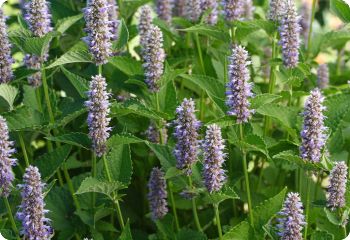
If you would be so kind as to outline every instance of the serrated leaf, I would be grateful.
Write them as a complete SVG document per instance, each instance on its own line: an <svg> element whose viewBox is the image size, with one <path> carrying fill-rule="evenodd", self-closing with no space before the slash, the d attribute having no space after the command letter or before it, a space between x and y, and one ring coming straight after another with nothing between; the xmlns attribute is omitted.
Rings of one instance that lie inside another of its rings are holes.
<svg viewBox="0 0 350 240"><path fill-rule="evenodd" d="M38 70L28 69L28 68L23 66L23 67L16 68L14 71L15 79L15 81L19 81L20 80L28 77L29 76L30 76L35 73L39 71Z"/></svg>
<svg viewBox="0 0 350 240"><path fill-rule="evenodd" d="M342 223L338 216L337 211L333 211L333 212L328 209L329 208L324 208L324 212L325 212L328 219L332 224L336 225L341 226Z"/></svg>
<svg viewBox="0 0 350 240"><path fill-rule="evenodd" d="M131 240L133 239L132 236L130 228L130 224L128 220L127 223L126 223L124 228L121 234L118 239L121 240Z"/></svg>
<svg viewBox="0 0 350 240"><path fill-rule="evenodd" d="M211 121L204 125L208 126L212 124L216 124L222 128L227 127L229 127L237 124L237 121L235 116L224 116L222 117Z"/></svg>
<svg viewBox="0 0 350 240"><path fill-rule="evenodd" d="M111 146L111 150L106 157L106 159L109 170L112 180L120 183L126 186L130 184L131 179L133 171L133 169L130 152L130 148L128 144L123 144L125 145L115 145ZM105 172L105 169L103 169L103 172Z"/></svg>
<svg viewBox="0 0 350 240"><path fill-rule="evenodd" d="M89 82L85 79L76 74L72 73L63 67L61 67L61 69L64 74L68 79L82 98L86 98L87 96L87 92L89 89Z"/></svg>
<svg viewBox="0 0 350 240"><path fill-rule="evenodd" d="M330 8L333 13L339 17L342 21L346 23L350 22L350 7L345 1L341 0L330 0Z"/></svg>
<svg viewBox="0 0 350 240"><path fill-rule="evenodd" d="M109 149L111 149L118 145L128 144L144 142L145 141L137 137L127 133L123 134L116 134L109 138L109 139L107 143Z"/></svg>
<svg viewBox="0 0 350 240"><path fill-rule="evenodd" d="M285 187L282 191L273 197L265 201L253 209L254 225L254 229L257 231L263 232L262 226L263 227L277 212L279 212L282 207L287 190Z"/></svg>
<svg viewBox="0 0 350 240"><path fill-rule="evenodd" d="M56 25L56 31L62 34L63 33L73 25L81 19L83 18L83 14L78 14L78 15L67 17L59 20Z"/></svg>
<svg viewBox="0 0 350 240"><path fill-rule="evenodd" d="M47 69L63 65L70 63L79 63L77 62L84 63L82 62L88 63L92 62L92 57L88 50L86 45L82 42L79 42L74 46L67 52L65 53L55 61L45 68L47 68Z"/></svg>
<svg viewBox="0 0 350 240"><path fill-rule="evenodd" d="M27 107L20 107L10 112L4 113L3 116L7 121L8 126L11 132L12 131L30 130L32 131L36 129L40 129L48 124L48 122L43 115L39 112L33 109L31 109Z"/></svg>
<svg viewBox="0 0 350 240"><path fill-rule="evenodd" d="M233 189L232 187L227 187L226 184L220 192L216 192L212 194L209 194L208 198L206 199L208 203L213 204L219 204L224 201L228 199L239 199L239 197Z"/></svg>
<svg viewBox="0 0 350 240"><path fill-rule="evenodd" d="M276 27L274 23L270 21L264 20L258 19L260 20L240 21L235 21L234 25L237 27L236 35L240 38L247 36L247 35L259 30L264 30L267 34L271 35L272 34L276 31Z"/></svg>
<svg viewBox="0 0 350 240"><path fill-rule="evenodd" d="M71 150L71 146L67 145L64 145L64 146L56 148L51 152L46 153L35 160L33 164L39 168L41 175L43 179L48 179L53 176L68 156Z"/></svg>
<svg viewBox="0 0 350 240"><path fill-rule="evenodd" d="M114 200L114 194L125 187L122 183L114 181L112 182L105 181L90 177L86 177L88 178L84 179L79 188L76 192L76 194L81 194L93 192L98 193L104 194L112 200Z"/></svg>
<svg viewBox="0 0 350 240"><path fill-rule="evenodd" d="M7 107L9 110L13 110L13 107L15 99L18 93L18 89L17 88L7 84L1 84L0 87L0 98L6 102L7 103ZM0 102L1 104L1 99Z"/></svg>
<svg viewBox="0 0 350 240"><path fill-rule="evenodd" d="M244 140L239 143L239 145L245 148L246 150L251 151L257 151L262 153L266 156L269 157L269 152L268 154L267 146L264 140L261 136L255 135L249 135L245 137Z"/></svg>
<svg viewBox="0 0 350 240"><path fill-rule="evenodd" d="M261 94L254 96L255 97L250 100L251 105L251 109L256 109L266 104L272 103L272 102L276 101L276 100L281 98L281 96L272 94L264 93L265 94Z"/></svg>
<svg viewBox="0 0 350 240"><path fill-rule="evenodd" d="M75 146L82 147L80 148L90 149L91 147L91 141L88 136L88 135L84 133L80 133L76 132L77 133L72 132L74 133L70 133L58 136L54 136L46 137L49 141L53 141L58 142L69 144Z"/></svg>
<svg viewBox="0 0 350 240"><path fill-rule="evenodd" d="M166 171L170 168L174 166L176 166L176 160L174 156L173 155L172 151L169 146L165 145L161 145L152 143L146 143L155 154L159 160L163 169Z"/></svg>
<svg viewBox="0 0 350 240"><path fill-rule="evenodd" d="M234 227L223 236L223 240L249 240L254 239L254 232L250 225L247 221L244 221Z"/></svg>
<svg viewBox="0 0 350 240"><path fill-rule="evenodd" d="M207 238L205 234L200 232L189 229L187 229L181 228L181 229L176 235L176 239L179 240L190 240L188 239L195 240L206 240Z"/></svg>
<svg viewBox="0 0 350 240"><path fill-rule="evenodd" d="M224 42L228 42L230 41L230 37L228 33L223 31L215 26L212 26L199 24L185 29L181 29L181 31L197 33L202 35L207 36L220 40Z"/></svg>
<svg viewBox="0 0 350 240"><path fill-rule="evenodd" d="M311 240L334 240L334 236L331 234L325 231L317 231L313 232L311 236Z"/></svg>
<svg viewBox="0 0 350 240"><path fill-rule="evenodd" d="M306 170L327 170L320 164L322 163L312 163L309 161L305 161L302 159L297 155L295 155L292 151L286 150L288 151L284 151L273 156L273 159L281 159L286 160L291 163L296 165Z"/></svg>
<svg viewBox="0 0 350 240"><path fill-rule="evenodd" d="M121 49L128 43L129 37L129 32L126 24L123 18L119 21L118 30L118 39L113 47L115 49Z"/></svg>
<svg viewBox="0 0 350 240"><path fill-rule="evenodd" d="M143 75L143 68L141 62L134 59L134 58L122 56L117 56L109 59L109 63L124 73L129 76L138 75Z"/></svg>

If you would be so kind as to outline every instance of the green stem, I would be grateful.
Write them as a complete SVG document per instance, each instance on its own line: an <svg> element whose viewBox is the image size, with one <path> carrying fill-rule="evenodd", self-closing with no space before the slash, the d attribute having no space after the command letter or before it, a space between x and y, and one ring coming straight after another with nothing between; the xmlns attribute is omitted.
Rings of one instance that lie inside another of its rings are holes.
<svg viewBox="0 0 350 240"><path fill-rule="evenodd" d="M20 144L24 158L26 166L27 168L30 164L28 156L26 149L26 148L23 138L22 133L18 132L20 133L18 133Z"/></svg>
<svg viewBox="0 0 350 240"><path fill-rule="evenodd" d="M158 125L160 140L160 144L164 144L164 138L162 128L162 120L160 120L158 121ZM156 95L156 99L157 111L160 112L160 107L159 94L157 91Z"/></svg>
<svg viewBox="0 0 350 240"><path fill-rule="evenodd" d="M77 210L80 210L80 204L78 200L77 195L75 193L74 187L72 183L71 179L69 175L68 170L66 166L66 163L64 163L62 164L63 170L63 172L66 179L68 188L72 196L74 204L75 204Z"/></svg>
<svg viewBox="0 0 350 240"><path fill-rule="evenodd" d="M115 206L117 213L118 218L121 229L124 229L125 226L120 207L119 202L118 200L115 200ZM105 155L103 155L102 158L104 166L106 172L107 178L109 182L112 182L112 178L110 173L108 163Z"/></svg>
<svg viewBox="0 0 350 240"><path fill-rule="evenodd" d="M192 207L195 223L196 226L198 231L202 232L202 230L199 219L197 211L196 202L194 197L191 199L192 203ZM193 189L193 185L191 175L189 175L188 178L189 185L191 189Z"/></svg>
<svg viewBox="0 0 350 240"><path fill-rule="evenodd" d="M218 204L213 204L214 209L216 218L217 229L218 229L219 240L220 240L224 239L222 237L222 231L219 212L218 206L219 208Z"/></svg>
<svg viewBox="0 0 350 240"><path fill-rule="evenodd" d="M242 152L243 168L245 180L247 194L248 202L248 206L250 223L252 226L254 225L254 221L252 205L251 198L250 186L249 181L248 168L246 156L246 153L243 147L242 148L241 150ZM243 140L243 125L241 124L239 125L240 131L240 136L242 142Z"/></svg>
<svg viewBox="0 0 350 240"><path fill-rule="evenodd" d="M308 39L307 46L308 55L310 54L311 42L312 33L313 27L313 23L315 16L316 4L317 0L313 0L312 2L312 6L310 22L309 27Z"/></svg>
<svg viewBox="0 0 350 240"><path fill-rule="evenodd" d="M304 234L304 238L307 239L308 229L308 224L307 226L309 218L310 204L311 187L310 180L307 172L306 174L307 175L306 182L307 187L306 204L306 225Z"/></svg>
<svg viewBox="0 0 350 240"><path fill-rule="evenodd" d="M45 100L46 102L49 115L50 123L53 124L54 124L55 121L54 116L52 109L51 103L49 95L49 91L46 76L45 70L43 67L41 71L42 75L42 79L44 92Z"/></svg>
<svg viewBox="0 0 350 240"><path fill-rule="evenodd" d="M11 207L10 205L7 197L5 197L4 200L7 210L10 221L12 228L16 235L16 238L19 240L20 240L19 233L16 225L14 219L12 212Z"/></svg>
<svg viewBox="0 0 350 240"><path fill-rule="evenodd" d="M103 71L102 66L104 65L99 65L98 68L98 74L102 76L102 69Z"/></svg>
<svg viewBox="0 0 350 240"><path fill-rule="evenodd" d="M235 39L236 27L232 26L231 29L231 36L232 44L235 44Z"/></svg>
<svg viewBox="0 0 350 240"><path fill-rule="evenodd" d="M43 111L42 107L41 98L40 88L36 88L35 91L37 104L40 112L42 113Z"/></svg>
<svg viewBox="0 0 350 240"><path fill-rule="evenodd" d="M176 208L176 204L175 202L173 193L172 188L172 182L169 181L168 183L169 195L172 207L172 209L175 221L176 232L179 232L180 229L178 217Z"/></svg>
<svg viewBox="0 0 350 240"><path fill-rule="evenodd" d="M336 74L338 77L341 73L341 66L342 54L343 56L342 51L342 49L340 49L339 51L338 49L336 64Z"/></svg>
<svg viewBox="0 0 350 240"><path fill-rule="evenodd" d="M95 178L97 174L97 170L96 165L97 167L96 160L96 156L94 152L92 152L92 165L91 174L93 178ZM92 194L92 205L93 209L95 209L96 199L96 194L94 191ZM95 221L94 222L95 224Z"/></svg>

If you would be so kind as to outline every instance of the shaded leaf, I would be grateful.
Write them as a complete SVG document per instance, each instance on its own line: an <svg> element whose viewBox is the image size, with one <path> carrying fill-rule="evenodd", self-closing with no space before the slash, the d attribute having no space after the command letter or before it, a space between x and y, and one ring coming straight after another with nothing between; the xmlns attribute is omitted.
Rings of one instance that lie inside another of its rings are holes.
<svg viewBox="0 0 350 240"><path fill-rule="evenodd" d="M49 141L53 141L58 142L69 144L75 146L82 147L80 148L90 149L91 147L91 141L88 136L88 135L84 133L80 133L76 132L77 133L72 132L74 133L70 133L58 136L50 136L45 138L49 140Z"/></svg>

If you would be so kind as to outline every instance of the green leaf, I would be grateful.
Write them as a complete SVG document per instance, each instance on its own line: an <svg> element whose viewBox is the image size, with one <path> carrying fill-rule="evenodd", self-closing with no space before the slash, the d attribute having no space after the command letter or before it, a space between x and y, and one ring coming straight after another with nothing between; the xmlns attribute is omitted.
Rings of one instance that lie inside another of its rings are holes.
<svg viewBox="0 0 350 240"><path fill-rule="evenodd" d="M48 179L53 176L68 156L71 150L71 146L67 145L65 145L57 148L52 151L53 152L46 153L34 161L34 165L38 167L40 171L41 175L43 179Z"/></svg>
<svg viewBox="0 0 350 240"><path fill-rule="evenodd" d="M157 157L160 161L162 168L166 171L170 168L174 166L176 166L176 160L169 146L165 145L161 145L152 143L147 143L147 144L154 153L155 153Z"/></svg>
<svg viewBox="0 0 350 240"><path fill-rule="evenodd" d="M229 127L234 125L237 124L236 117L234 116L223 116L223 117L213 120L205 124L207 126L208 126L215 123L216 124L222 128Z"/></svg>
<svg viewBox="0 0 350 240"><path fill-rule="evenodd" d="M334 240L334 236L331 234L325 231L317 231L313 232L311 236L311 240Z"/></svg>
<svg viewBox="0 0 350 240"><path fill-rule="evenodd" d="M267 200L266 200L258 206L253 209L254 224L254 228L256 231L263 232L263 226L278 212L279 212L282 207L282 205L284 201L285 195L287 191L287 188L284 188L282 191L273 197Z"/></svg>
<svg viewBox="0 0 350 240"><path fill-rule="evenodd" d="M224 201L228 199L239 199L239 197L233 189L234 188L228 187L225 185L221 191L222 192L217 192L209 195L206 200L207 200L208 203L213 204L219 204Z"/></svg>
<svg viewBox="0 0 350 240"><path fill-rule="evenodd" d="M4 113L3 116L7 121L10 131L17 131L28 130L32 131L43 127L48 124L48 122L43 115L39 112L33 109L26 107L20 107L10 112Z"/></svg>
<svg viewBox="0 0 350 240"><path fill-rule="evenodd" d="M267 34L271 35L272 34L276 31L276 27L274 23L270 21L264 20L262 20L258 19L260 20L240 21L235 21L234 24L237 28L236 32L237 36L241 39L254 32L260 30L264 30Z"/></svg>
<svg viewBox="0 0 350 240"><path fill-rule="evenodd" d="M78 14L78 15L67 17L59 20L56 25L56 31L62 34L73 25L81 19L83 18L83 14Z"/></svg>
<svg viewBox="0 0 350 240"><path fill-rule="evenodd" d="M350 22L350 7L345 1L341 0L330 0L330 8L333 13L340 18L343 22L347 23Z"/></svg>
<svg viewBox="0 0 350 240"><path fill-rule="evenodd" d="M76 193L77 194L91 193L92 192L104 194L112 200L116 199L115 198L114 194L118 192L120 190L125 188L125 187L122 183L113 181L114 182L103 181L105 180L99 180L95 178L90 177L86 177L88 178L84 179Z"/></svg>
<svg viewBox="0 0 350 240"><path fill-rule="evenodd" d="M13 107L15 99L18 93L18 89L10 85L6 84L1 84L0 87L0 103L2 103L2 101L4 101L6 102L6 106L9 110L13 110ZM1 105L3 104L0 104Z"/></svg>
<svg viewBox="0 0 350 240"><path fill-rule="evenodd" d="M121 240L131 240L133 239L132 236L130 228L130 224L128 220L121 234L118 239Z"/></svg>
<svg viewBox="0 0 350 240"><path fill-rule="evenodd" d="M250 100L251 105L251 109L256 109L266 104L272 103L272 102L276 101L276 100L281 98L281 96L272 94L264 93L265 94L261 94L254 96L255 97Z"/></svg>
<svg viewBox="0 0 350 240"><path fill-rule="evenodd" d="M88 63L92 62L92 57L87 48L86 44L82 42L79 42L74 46L67 52L65 53L55 61L45 68L47 68L47 69L63 65L70 63L76 63L80 62L81 63L83 62Z"/></svg>
<svg viewBox="0 0 350 240"><path fill-rule="evenodd" d="M325 212L328 219L332 224L336 225L341 226L342 223L336 211L334 212L335 211L331 211L327 208L324 208L324 212Z"/></svg>
<svg viewBox="0 0 350 240"><path fill-rule="evenodd" d="M223 240L249 240L254 239L254 232L250 225L247 221L244 221L234 227L223 236Z"/></svg>
<svg viewBox="0 0 350 240"><path fill-rule="evenodd" d="M38 72L38 70L28 69L28 68L24 66L22 67L17 68L14 70L15 80L18 81L22 79L26 78L31 75L37 72Z"/></svg>
<svg viewBox="0 0 350 240"><path fill-rule="evenodd" d="M128 144L144 142L145 141L141 139L128 133L123 133L125 134L116 134L109 138L108 142L107 142L109 150L110 149L111 149L118 145Z"/></svg>
<svg viewBox="0 0 350 240"><path fill-rule="evenodd" d="M124 73L129 76L138 75L143 75L143 68L141 62L134 59L134 58L122 56L117 56L109 59L109 63Z"/></svg>
<svg viewBox="0 0 350 240"><path fill-rule="evenodd" d="M175 86L173 80L174 79L166 79L169 81L166 81L166 85L161 87L160 91L158 93L160 108L161 111L168 114L169 116L173 116L175 112L177 105L177 96ZM162 77L167 77L168 74L167 74Z"/></svg>
<svg viewBox="0 0 350 240"><path fill-rule="evenodd" d="M119 23L118 30L118 39L113 47L115 49L121 49L126 45L127 45L129 38L129 32L126 24L124 20L125 19L121 19Z"/></svg>
<svg viewBox="0 0 350 240"><path fill-rule="evenodd" d="M75 146L82 147L80 148L90 149L91 147L91 141L88 136L88 135L84 133L72 132L74 133L70 133L58 136L50 136L45 138L49 140L50 141L59 142L69 144Z"/></svg>
<svg viewBox="0 0 350 240"><path fill-rule="evenodd" d="M200 232L189 229L185 229L183 228L177 233L176 238L178 240L190 240L188 239L195 240L207 240L207 238L205 234Z"/></svg>
<svg viewBox="0 0 350 240"><path fill-rule="evenodd" d="M68 79L82 98L86 98L87 96L87 92L89 89L89 82L85 79L67 70L63 67L61 67L61 69L64 74Z"/></svg>
<svg viewBox="0 0 350 240"><path fill-rule="evenodd" d="M280 159L285 160L302 168L302 169L309 170L328 170L322 166L321 163L312 163L309 161L305 161L297 155L295 155L292 151L288 150L279 153L273 156L273 159Z"/></svg>
<svg viewBox="0 0 350 240"><path fill-rule="evenodd" d="M130 148L128 144L124 144L126 145L119 145L111 146L112 148L111 150L106 157L107 163L112 180L120 183L126 186L130 184L131 179L133 171L133 169L130 152Z"/></svg>
<svg viewBox="0 0 350 240"><path fill-rule="evenodd" d="M220 40L224 42L229 42L230 40L230 35L226 32L214 26L204 25L199 24L185 29L182 29L181 31L197 33L202 35L207 36Z"/></svg>
<svg viewBox="0 0 350 240"><path fill-rule="evenodd" d="M339 126L342 120L349 111L350 107L350 94L344 94L339 94L327 97L327 98L324 103L326 107L325 116L326 116L325 121L326 126L330 128L332 132L335 132L336 130Z"/></svg>

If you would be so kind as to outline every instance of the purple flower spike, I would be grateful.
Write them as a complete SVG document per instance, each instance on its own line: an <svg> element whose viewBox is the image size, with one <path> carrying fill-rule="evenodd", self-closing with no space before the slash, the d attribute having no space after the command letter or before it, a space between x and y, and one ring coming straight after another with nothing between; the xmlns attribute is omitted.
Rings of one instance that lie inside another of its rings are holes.
<svg viewBox="0 0 350 240"><path fill-rule="evenodd" d="M86 22L86 26L85 31L89 35L83 39L88 44L91 54L94 56L95 62L98 66L104 64L108 62L108 58L112 56L112 45L111 40L113 37L111 31L108 12L110 7L108 5L107 0L87 0L87 6L84 10L84 17Z"/></svg>
<svg viewBox="0 0 350 240"><path fill-rule="evenodd" d="M184 170L186 175L191 175L192 171L191 167L197 160L197 156L199 144L198 139L198 132L200 124L195 115L195 104L193 100L185 98L180 106L176 110L177 118L174 122L175 128L174 136L176 137L177 141L174 152L174 154L177 160L177 169Z"/></svg>
<svg viewBox="0 0 350 240"><path fill-rule="evenodd" d="M348 169L347 165L343 162L338 162L334 167L331 172L330 175L330 184L328 188L327 205L327 206L333 210L337 208L341 208L345 206L345 198L346 188Z"/></svg>
<svg viewBox="0 0 350 240"><path fill-rule="evenodd" d="M118 21L119 16L118 7L116 3L116 0L107 0L108 2L108 20L111 33L111 40L117 40L119 36L118 35L119 19Z"/></svg>
<svg viewBox="0 0 350 240"><path fill-rule="evenodd" d="M140 37L140 44L143 49L144 49L146 45L148 40L147 41L148 36L148 32L151 27L152 23L151 9L148 5L141 7L141 11L139 21L138 30Z"/></svg>
<svg viewBox="0 0 350 240"><path fill-rule="evenodd" d="M23 184L19 185L21 192L22 201L20 207L19 205L20 210L17 214L17 218L22 222L22 229L21 234L24 234L24 239L33 240L46 240L51 239L51 228L49 225L50 220L44 216L48 211L44 209L45 205L44 201L43 190L44 185L41 181L41 177L39 171L37 167L29 166L26 170L23 179Z"/></svg>
<svg viewBox="0 0 350 240"><path fill-rule="evenodd" d="M210 193L220 191L226 179L225 172L223 169L223 162L224 164L226 154L223 152L225 147L224 142L221 135L221 128L215 124L208 126L206 133L205 139L203 143L204 161L204 168L203 172L204 178L204 182L206 187Z"/></svg>
<svg viewBox="0 0 350 240"><path fill-rule="evenodd" d="M40 73L41 65L44 61L45 62L46 59L33 55L26 54L23 61L24 61L24 63L28 69L38 70L39 71L33 74L28 77L28 84L35 88L40 87L42 83L41 72Z"/></svg>
<svg viewBox="0 0 350 240"><path fill-rule="evenodd" d="M53 30L51 26L51 15L49 9L48 2L45 0L31 0L25 4L25 10L26 14L24 18L28 24L29 28L33 33L36 37L42 37Z"/></svg>
<svg viewBox="0 0 350 240"><path fill-rule="evenodd" d="M185 17L186 15L186 9L185 11L186 1L188 0L176 0L175 9L175 15L179 17Z"/></svg>
<svg viewBox="0 0 350 240"><path fill-rule="evenodd" d="M303 114L304 118L303 128L301 132L302 143L300 149L300 153L302 158L315 163L320 161L322 151L325 144L326 137L325 132L326 128L324 125L324 117L323 112L325 108L323 105L324 98L319 90L315 89L316 90L311 91L310 95L306 101Z"/></svg>
<svg viewBox="0 0 350 240"><path fill-rule="evenodd" d="M303 207L298 193L289 193L285 201L282 209L279 213L280 217L278 220L279 235L281 240L302 240L302 228L306 225L305 218L303 214Z"/></svg>
<svg viewBox="0 0 350 240"><path fill-rule="evenodd" d="M297 66L299 59L300 31L301 33L300 20L297 14L294 1L289 1L286 6L286 10L280 22L279 32L280 34L280 40L279 44L280 44L282 48L283 62L285 67L289 68L293 68Z"/></svg>
<svg viewBox="0 0 350 240"><path fill-rule="evenodd" d="M163 20L169 24L170 24L172 19L173 1L171 0L156 0L157 12L159 18Z"/></svg>
<svg viewBox="0 0 350 240"><path fill-rule="evenodd" d="M326 64L321 64L318 69L317 72L317 84L318 88L323 89L327 88L329 84L329 72L328 65Z"/></svg>
<svg viewBox="0 0 350 240"><path fill-rule="evenodd" d="M308 37L310 26L311 11L310 6L311 5L306 2L303 2L300 11L301 20L300 18L301 33L302 37L303 35L305 46L308 40Z"/></svg>
<svg viewBox="0 0 350 240"><path fill-rule="evenodd" d="M167 203L167 199L166 182L165 180L163 171L157 167L153 168L151 173L148 185L149 189L148 198L153 220L157 220L162 218L167 214L168 210Z"/></svg>
<svg viewBox="0 0 350 240"><path fill-rule="evenodd" d="M109 95L106 90L107 84L105 79L101 75L97 75L93 77L90 83L90 89L88 93L89 100L84 103L88 108L88 118L87 120L89 128L89 136L92 141L93 148L97 156L100 157L106 152L106 143L110 133L111 127L109 127L110 119L108 116L110 111Z"/></svg>
<svg viewBox="0 0 350 240"><path fill-rule="evenodd" d="M216 25L216 24L218 20L218 4L217 0L203 0L202 4L202 8L204 12L207 11L209 11L208 14L205 19L205 22L210 25Z"/></svg>
<svg viewBox="0 0 350 240"><path fill-rule="evenodd" d="M244 11L243 15L245 20L251 20L253 19L254 11L255 7L254 9L253 1L251 0L245 0L244 7Z"/></svg>
<svg viewBox="0 0 350 240"><path fill-rule="evenodd" d="M243 46L235 46L232 51L232 56L229 58L230 62L228 68L229 82L227 85L226 98L226 104L229 108L228 115L233 115L237 117L237 123L242 123L247 122L253 112L254 111L249 109L250 105L248 99L253 95L251 91L252 84L248 82L250 78L249 68L248 67L251 63L248 59L248 53Z"/></svg>
<svg viewBox="0 0 350 240"><path fill-rule="evenodd" d="M0 196L4 197L8 196L10 192L10 188L14 179L14 175L12 171L12 166L16 165L16 159L12 158L12 156L15 151L13 147L13 142L9 140L9 132L7 124L5 119L1 116L0 117L0 191Z"/></svg>
<svg viewBox="0 0 350 240"><path fill-rule="evenodd" d="M11 55L11 45L9 41L7 32L6 19L4 15L2 10L0 8L0 50L1 48L0 55L0 84L10 82L13 78L13 72L11 67L14 62L14 61Z"/></svg>
<svg viewBox="0 0 350 240"><path fill-rule="evenodd" d="M163 35L161 31L158 26L151 25L151 26L148 32L147 42L145 47L144 54L144 62L143 66L145 70L145 81L148 87L151 92L159 92L159 82L164 71L165 52L163 48Z"/></svg>
<svg viewBox="0 0 350 240"><path fill-rule="evenodd" d="M222 4L223 4L224 13L226 21L231 22L237 20L238 20L243 16L244 12L244 8L245 0L223 0Z"/></svg>
<svg viewBox="0 0 350 240"><path fill-rule="evenodd" d="M281 20L286 8L286 1L288 0L270 0L270 4L268 16L267 18L272 21L279 21Z"/></svg>
<svg viewBox="0 0 350 240"><path fill-rule="evenodd" d="M160 130L162 133L162 138L163 144L166 144L167 142L168 137L167 128L165 127L166 123L164 121L163 124L164 127L161 128L161 130L158 128L154 122L151 122L151 123L145 133L148 140L149 141L153 143L161 143Z"/></svg>
<svg viewBox="0 0 350 240"><path fill-rule="evenodd" d="M199 19L202 13L201 2L201 0L186 0L185 7L185 14L187 19L193 22L197 22Z"/></svg>

